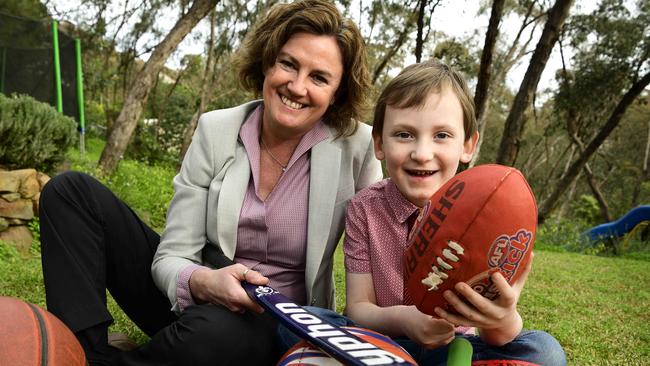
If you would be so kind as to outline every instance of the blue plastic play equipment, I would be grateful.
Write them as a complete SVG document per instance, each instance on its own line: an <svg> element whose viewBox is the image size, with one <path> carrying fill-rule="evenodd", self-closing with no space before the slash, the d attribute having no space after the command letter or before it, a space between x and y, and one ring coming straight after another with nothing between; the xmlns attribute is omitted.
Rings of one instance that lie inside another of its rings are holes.
<svg viewBox="0 0 650 366"><path fill-rule="evenodd" d="M593 242L609 238L617 238L623 236L644 221L650 221L650 205L641 205L632 209L623 216L617 220L596 226L584 232L582 235L586 237Z"/></svg>

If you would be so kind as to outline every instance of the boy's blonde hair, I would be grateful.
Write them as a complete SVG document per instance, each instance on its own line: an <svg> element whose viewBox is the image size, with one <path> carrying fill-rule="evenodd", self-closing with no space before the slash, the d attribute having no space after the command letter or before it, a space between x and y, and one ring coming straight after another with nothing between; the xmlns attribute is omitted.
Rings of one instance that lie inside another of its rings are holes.
<svg viewBox="0 0 650 366"><path fill-rule="evenodd" d="M367 64L366 48L362 35L354 22L343 17L335 5L325 0L301 0L286 4L275 4L248 34L236 56L235 61L239 69L240 83L248 90L261 94L264 81L264 72L275 64L278 53L292 35L303 32L318 35L331 36L335 38L342 55L343 74L333 103L325 113L324 122L337 130L337 136L348 136L354 133L367 108L370 79Z"/></svg>
<svg viewBox="0 0 650 366"><path fill-rule="evenodd" d="M372 133L373 137L381 139L383 130L386 107L389 106L400 109L423 106L431 92L439 93L444 88L450 88L458 98L462 107L465 137L467 141L477 130L474 102L464 77L459 73L445 64L435 59L427 61L411 65L403 69L395 78L391 80L382 92L377 101L375 109Z"/></svg>

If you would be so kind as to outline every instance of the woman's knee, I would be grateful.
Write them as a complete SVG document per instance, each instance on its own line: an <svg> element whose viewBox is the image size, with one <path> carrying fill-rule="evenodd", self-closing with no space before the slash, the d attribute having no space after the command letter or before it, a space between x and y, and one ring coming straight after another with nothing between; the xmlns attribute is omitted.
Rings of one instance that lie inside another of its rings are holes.
<svg viewBox="0 0 650 366"><path fill-rule="evenodd" d="M66 171L51 178L45 185L42 190L39 201L39 205L41 208L46 207L50 204L55 204L63 196L67 196L73 192L79 191L79 189L73 189L74 187L78 187L82 184L88 186L84 183L95 179L84 173L73 171Z"/></svg>
<svg viewBox="0 0 650 366"><path fill-rule="evenodd" d="M196 365L213 364L215 359L219 359L223 365L232 364L274 364L277 360L276 339L275 332L277 323L267 315L248 312L243 314L234 313L223 307L211 305L199 305L188 308L178 321L172 325L177 348L177 356Z"/></svg>

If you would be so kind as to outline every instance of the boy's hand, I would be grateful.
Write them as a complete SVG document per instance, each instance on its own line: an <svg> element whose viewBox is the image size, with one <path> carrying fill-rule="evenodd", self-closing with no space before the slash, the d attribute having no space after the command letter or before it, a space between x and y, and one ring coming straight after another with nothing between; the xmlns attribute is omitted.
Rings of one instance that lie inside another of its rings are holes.
<svg viewBox="0 0 650 366"><path fill-rule="evenodd" d="M415 342L428 349L436 348L450 343L454 337L454 325L443 319L437 319L421 312L414 306L409 306L406 310L401 312L402 319L403 333Z"/></svg>
<svg viewBox="0 0 650 366"><path fill-rule="evenodd" d="M533 253L520 278L511 287L501 273L495 272L491 278L500 294L496 299L490 300L482 296L465 283L461 282L455 285L455 291L465 299L464 300L452 291L446 291L443 295L447 301L459 314L453 314L438 307L434 310L439 317L455 324L480 328L482 332L494 330L496 334L501 332L498 343L508 342L516 336L521 329L522 320L517 310L517 303L528 276L531 270L534 253Z"/></svg>

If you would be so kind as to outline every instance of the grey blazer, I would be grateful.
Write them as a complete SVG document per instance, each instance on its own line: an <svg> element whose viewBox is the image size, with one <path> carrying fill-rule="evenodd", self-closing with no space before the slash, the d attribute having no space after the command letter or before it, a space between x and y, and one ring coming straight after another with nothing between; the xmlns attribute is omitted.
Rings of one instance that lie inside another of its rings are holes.
<svg viewBox="0 0 650 366"><path fill-rule="evenodd" d="M237 230L240 211L251 173L248 157L239 136L240 127L251 111L262 102L254 101L233 108L208 112L201 116L191 144L186 154L180 171L173 181L175 192L168 211L166 226L153 261L152 273L155 283L169 298L175 311L179 311L176 298L177 280L181 271L190 264L208 265L202 262L202 250L205 245L214 245L230 260L234 257L237 240ZM330 128L330 137L311 148L308 232L305 277L306 291L310 305L328 308L335 308L333 272L333 254L344 229L344 218L348 200L358 191L382 178L381 165L374 155L370 126L361 123L355 135L345 138L333 139L334 130Z"/></svg>

